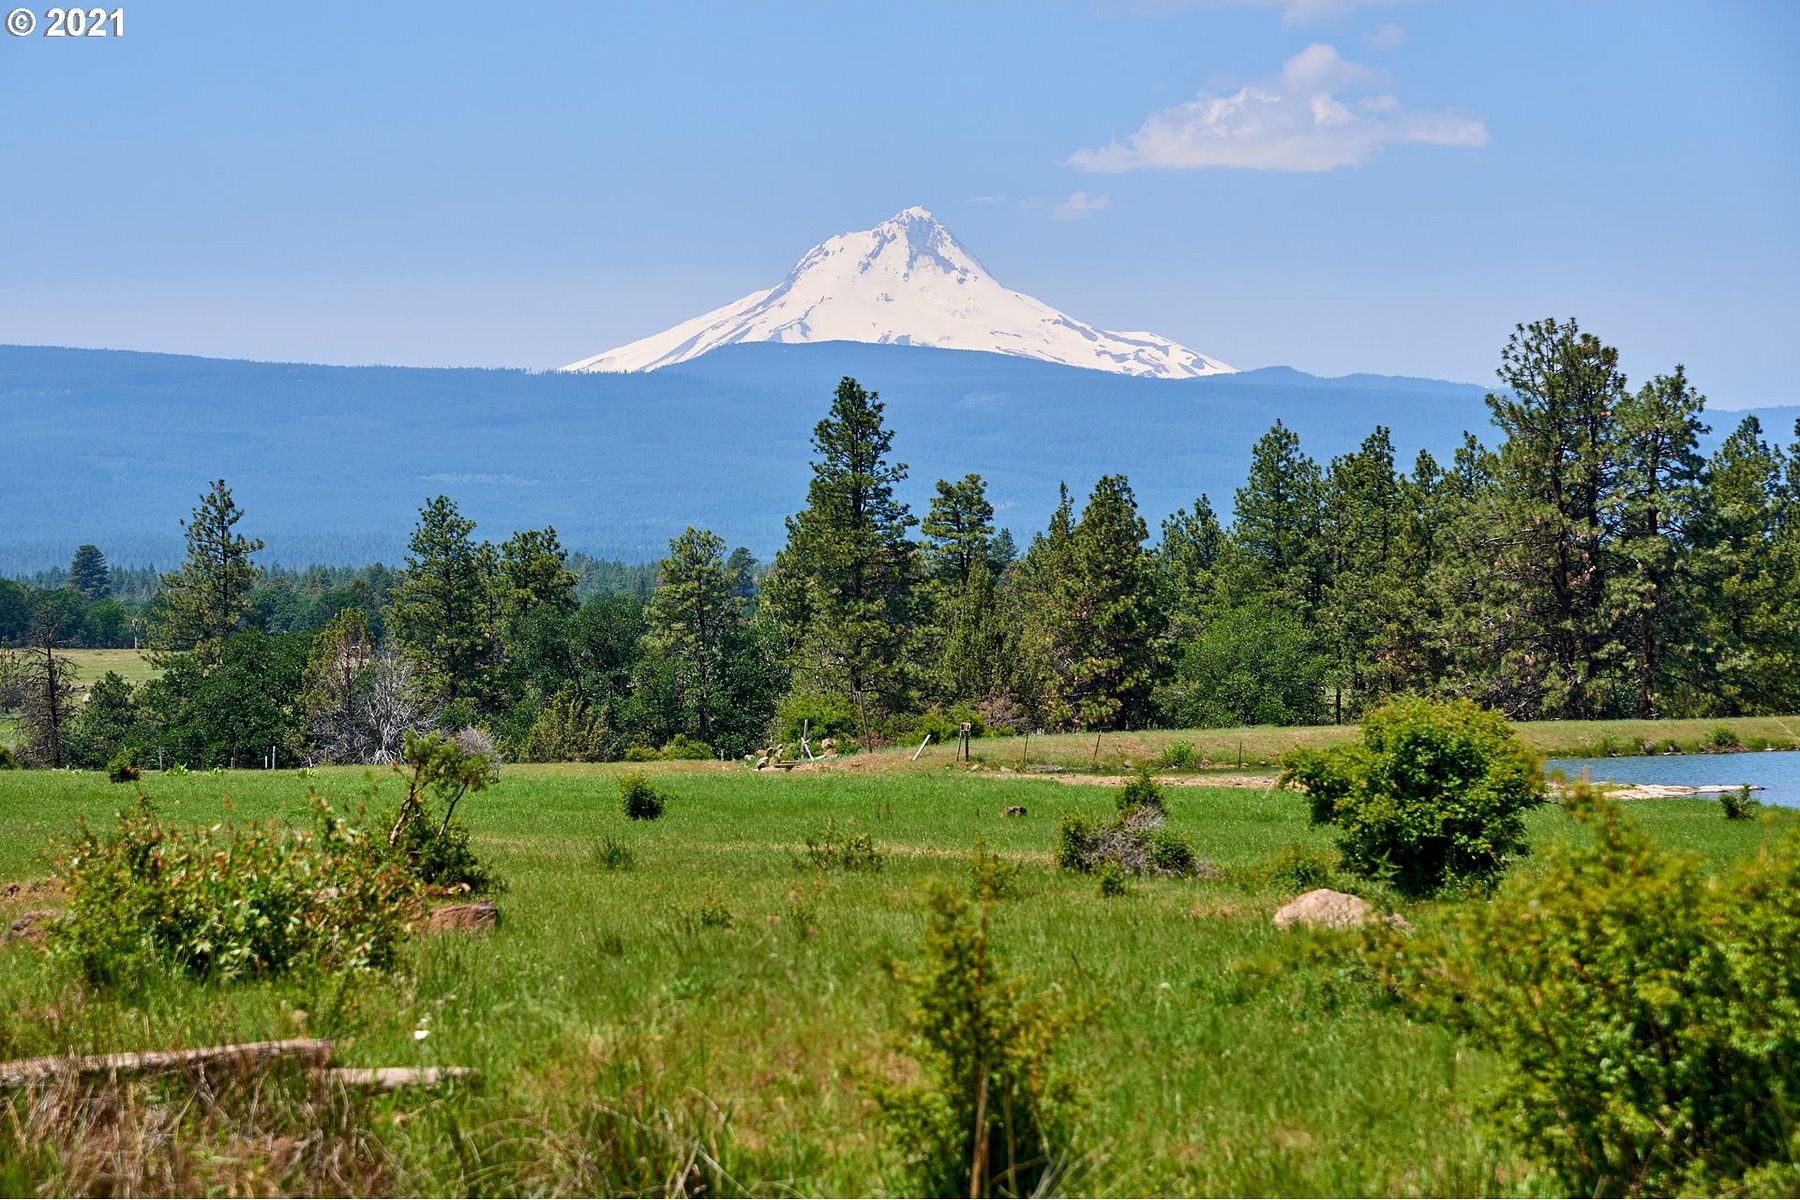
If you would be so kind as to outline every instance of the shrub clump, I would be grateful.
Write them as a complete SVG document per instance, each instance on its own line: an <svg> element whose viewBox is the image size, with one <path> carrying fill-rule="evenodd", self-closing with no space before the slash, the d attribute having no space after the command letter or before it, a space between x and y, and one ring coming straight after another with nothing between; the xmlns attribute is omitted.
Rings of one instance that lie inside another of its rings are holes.
<svg viewBox="0 0 1800 1200"><path fill-rule="evenodd" d="M1211 872L1211 866L1200 859L1185 840L1163 828L1167 813L1165 796L1145 767L1121 788L1115 799L1117 815L1107 823L1081 814L1063 813L1055 859L1061 869L1092 873L1114 865L1122 875L1161 875L1184 876Z"/></svg>
<svg viewBox="0 0 1800 1200"><path fill-rule="evenodd" d="M1193 743L1186 740L1176 740L1168 743L1162 750L1157 760L1157 766L1164 769L1176 769L1185 770L1194 768L1200 763L1200 757Z"/></svg>
<svg viewBox="0 0 1800 1200"><path fill-rule="evenodd" d="M608 871L629 871L636 867L636 856L630 847L608 836L593 846L592 857L595 866Z"/></svg>
<svg viewBox="0 0 1800 1200"><path fill-rule="evenodd" d="M835 818L829 818L825 829L816 835L808 835L804 863L821 870L878 871L883 865L884 860L871 836L867 834L855 834L842 837L836 827Z"/></svg>
<svg viewBox="0 0 1800 1200"><path fill-rule="evenodd" d="M1067 1159L1067 1117L1074 1091L1071 1080L1053 1070L1054 1045L1073 1017L1050 1000L1028 997L1026 982L1003 974L990 945L988 913L992 896L971 899L963 888L943 883L931 891L919 963L896 972L911 998L895 1048L920 1065L923 1081L905 1089L877 1080L875 1095L905 1150L915 1192L921 1195L1025 1196L1051 1193Z"/></svg>
<svg viewBox="0 0 1800 1200"><path fill-rule="evenodd" d="M621 802L624 815L631 820L655 820L661 817L665 809L666 796L641 774L635 773L622 777L620 781Z"/></svg>
<svg viewBox="0 0 1800 1200"><path fill-rule="evenodd" d="M304 967L331 970L385 969L394 963L416 884L367 832L334 815L324 801L313 797L313 828L299 831L275 823L244 825L223 823L187 830L168 827L144 798L120 814L117 829L103 836L81 822L76 840L59 855L56 871L71 898L66 914L53 927L52 951L73 961L85 977L96 984L125 984L154 964L205 979L277 975Z"/></svg>
<svg viewBox="0 0 1800 1200"><path fill-rule="evenodd" d="M1446 703L1406 698L1375 710L1364 718L1360 742L1323 751L1301 748L1284 757L1283 785L1297 785L1306 791L1313 825L1334 825L1345 868L1362 876L1388 878L1406 895L1425 897L1450 888L1491 889L1512 860L1527 852L1523 815L1546 800L1546 787L1539 764L1502 717L1463 700Z"/></svg>
<svg viewBox="0 0 1800 1200"><path fill-rule="evenodd" d="M386 845L389 855L404 865L416 880L430 888L480 893L498 889L501 885L474 852L467 827L455 819L457 806L466 795L479 792L499 780L495 757L484 737L470 736L417 735L409 732L404 739L402 756L392 769L407 779L406 792L390 819ZM442 805L442 816L433 810L433 801Z"/></svg>
<svg viewBox="0 0 1800 1200"><path fill-rule="evenodd" d="M1259 870L1260 877L1273 886L1301 893L1328 886L1337 864L1335 857L1297 843L1288 843Z"/></svg>
<svg viewBox="0 0 1800 1200"><path fill-rule="evenodd" d="M715 757L713 747L708 743L677 733L657 754L660 759L672 761L689 761L710 760Z"/></svg>
<svg viewBox="0 0 1800 1200"><path fill-rule="evenodd" d="M121 747L113 756L106 766L109 782L116 783L138 782L141 778L141 769L138 763L138 750L134 747Z"/></svg>
<svg viewBox="0 0 1800 1200"><path fill-rule="evenodd" d="M1719 797L1725 818L1729 820L1746 820L1754 818L1762 805L1753 797L1750 787L1746 785L1734 790L1720 793Z"/></svg>
<svg viewBox="0 0 1800 1200"><path fill-rule="evenodd" d="M1582 784L1571 798L1570 809L1593 834L1591 845L1550 851L1544 872L1508 885L1491 904L1468 906L1438 934L1391 938L1378 958L1388 984L1424 1011L1500 1054L1513 1069L1488 1099L1493 1115L1563 1182L1571 1195L1794 1194L1800 1178L1800 973L1800 913L1791 900L1800 888L1800 832L1790 832L1720 878L1709 877L1699 856L1662 850L1611 802Z"/></svg>

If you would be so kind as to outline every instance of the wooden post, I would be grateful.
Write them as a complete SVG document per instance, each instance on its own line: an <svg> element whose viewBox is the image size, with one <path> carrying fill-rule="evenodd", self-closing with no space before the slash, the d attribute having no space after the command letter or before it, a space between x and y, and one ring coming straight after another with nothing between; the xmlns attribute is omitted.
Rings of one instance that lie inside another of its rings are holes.
<svg viewBox="0 0 1800 1200"><path fill-rule="evenodd" d="M925 747L931 740L933 735L928 732L910 761L916 762Z"/></svg>

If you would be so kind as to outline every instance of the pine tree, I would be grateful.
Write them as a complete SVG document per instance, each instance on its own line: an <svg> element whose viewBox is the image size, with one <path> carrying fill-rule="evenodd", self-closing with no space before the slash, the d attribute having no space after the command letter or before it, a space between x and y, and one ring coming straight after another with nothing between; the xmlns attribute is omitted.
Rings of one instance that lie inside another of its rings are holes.
<svg viewBox="0 0 1800 1200"><path fill-rule="evenodd" d="M871 709L904 707L907 670L903 650L913 632L918 553L905 534L916 522L894 490L906 477L906 466L889 462L893 432L883 426L883 407L876 396L847 376L839 385L829 415L815 427L813 443L816 454L806 508L788 521L788 543L776 562L785 589L801 589L804 598L785 598L779 608L808 679L815 690L847 696L858 712L866 736Z"/></svg>
<svg viewBox="0 0 1800 1200"><path fill-rule="evenodd" d="M1354 453L1334 458L1324 481L1322 535L1326 579L1318 619L1319 634L1330 655L1334 718L1342 723L1347 693L1354 712L1404 687L1407 679L1397 652L1404 639L1401 626L1422 581L1402 573L1400 553L1406 520L1403 481L1396 472L1390 430L1380 426Z"/></svg>
<svg viewBox="0 0 1800 1200"><path fill-rule="evenodd" d="M1162 590L1162 608L1169 618L1169 636L1177 642L1192 638L1203 629L1215 604L1216 576L1226 549L1227 537L1207 496L1201 495L1190 508L1181 509L1163 522L1155 562Z"/></svg>
<svg viewBox="0 0 1800 1200"><path fill-rule="evenodd" d="M725 542L715 534L690 527L670 543L670 552L659 564L657 585L645 610L647 656L672 669L686 717L684 723L709 744L717 738L716 719L727 680L728 657L743 623L742 602L732 593L733 580L725 565Z"/></svg>
<svg viewBox="0 0 1800 1200"><path fill-rule="evenodd" d="M1609 524L1617 517L1612 501L1617 462L1616 413L1626 395L1616 350L1569 323L1548 319L1517 328L1504 349L1498 374L1505 390L1486 396L1495 423L1506 436L1497 461L1503 501L1494 514L1503 543L1497 561L1501 586L1495 596L1514 627L1512 666L1544 716L1583 719L1600 715L1606 708L1604 669L1615 630L1607 604Z"/></svg>
<svg viewBox="0 0 1800 1200"><path fill-rule="evenodd" d="M222 641L245 627L251 612L250 593L262 573L251 561L251 556L265 548L262 539L248 540L234 531L243 516L224 480L216 480L193 511L192 519L183 523L187 546L185 561L180 571L162 576L158 618L153 630L153 646L164 651L196 651L204 662L216 662Z"/></svg>
<svg viewBox="0 0 1800 1200"><path fill-rule="evenodd" d="M460 515L455 504L444 495L427 502L411 537L403 574L391 592L386 624L403 652L412 663L427 694L447 709L446 719L452 723L472 721L476 707L488 697L488 678L497 656L490 582L495 570L493 547L473 540L474 522Z"/></svg>
<svg viewBox="0 0 1800 1200"><path fill-rule="evenodd" d="M1111 475L1100 478L1069 540L1074 601L1069 632L1073 653L1068 682L1071 705L1083 728L1111 728L1145 721L1153 682L1153 639L1158 631L1153 567L1143 545L1148 533L1126 478Z"/></svg>
<svg viewBox="0 0 1800 1200"><path fill-rule="evenodd" d="M111 594L110 570L104 554L94 544L82 544L76 551L69 569L68 586L89 602L105 598Z"/></svg>
<svg viewBox="0 0 1800 1200"><path fill-rule="evenodd" d="M1035 535L1025 555L1007 572L1008 585L1001 597L1004 624L1016 632L1009 675L1014 700L1024 708L1031 722L1040 728L1059 728L1077 717L1068 699L1068 684L1076 652L1073 642L1076 606L1072 545L1074 524L1073 503L1066 484L1059 486L1059 503L1044 534Z"/></svg>
<svg viewBox="0 0 1800 1200"><path fill-rule="evenodd" d="M955 482L939 480L929 511L919 528L926 541L924 551L928 573L934 581L961 590L976 561L992 564L994 510L986 495L986 484L979 474L970 474Z"/></svg>
<svg viewBox="0 0 1800 1200"><path fill-rule="evenodd" d="M1635 662L1636 714L1641 720L1661 716L1659 699L1670 677L1671 650L1676 650L1676 676L1688 678L1695 664L1688 633L1694 622L1691 561L1682 549L1694 533L1702 496L1705 463L1697 444L1709 428L1699 420L1705 403L1678 365L1672 376L1657 376L1621 405L1617 414L1619 453L1618 487L1622 518L1617 553L1621 560L1610 607L1622 616L1627 652Z"/></svg>
<svg viewBox="0 0 1800 1200"><path fill-rule="evenodd" d="M1699 618L1704 640L1697 661L1701 695L1712 712L1728 715L1791 710L1798 699L1792 673L1778 670L1783 660L1794 661L1787 645L1792 616L1786 609L1792 581L1780 578L1785 455L1762 437L1761 423L1751 414L1725 440L1707 463L1699 537L1699 569L1704 600Z"/></svg>
<svg viewBox="0 0 1800 1200"><path fill-rule="evenodd" d="M1232 591L1239 600L1256 599L1282 607L1307 620L1312 619L1320 604L1325 577L1321 524L1322 484L1318 464L1302 452L1297 434L1279 421L1254 445L1246 487L1237 490L1230 543L1232 548Z"/></svg>
<svg viewBox="0 0 1800 1200"><path fill-rule="evenodd" d="M994 577L986 561L978 557L973 561L961 589L948 606L937 670L937 691L952 701L972 701L996 696L1003 686L1006 640L1000 617Z"/></svg>

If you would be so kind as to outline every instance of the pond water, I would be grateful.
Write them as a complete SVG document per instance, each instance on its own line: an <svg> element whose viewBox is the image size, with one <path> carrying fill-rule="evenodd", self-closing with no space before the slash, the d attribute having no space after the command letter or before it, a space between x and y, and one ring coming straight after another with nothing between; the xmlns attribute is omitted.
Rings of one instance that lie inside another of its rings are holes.
<svg viewBox="0 0 1800 1200"><path fill-rule="evenodd" d="M1588 759L1549 759L1546 769L1562 771L1569 779L1575 779L1586 769L1594 780L1631 784L1662 784L1694 787L1717 785L1761 784L1765 790L1753 794L1760 802L1800 808L1800 750L1711 754L1690 754ZM1707 795L1694 798L1716 805L1717 796Z"/></svg>

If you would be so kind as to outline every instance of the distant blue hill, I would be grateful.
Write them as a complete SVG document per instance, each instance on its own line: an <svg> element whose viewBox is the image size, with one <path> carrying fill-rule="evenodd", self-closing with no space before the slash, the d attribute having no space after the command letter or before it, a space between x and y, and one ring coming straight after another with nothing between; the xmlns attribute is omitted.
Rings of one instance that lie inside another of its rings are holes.
<svg viewBox="0 0 1800 1200"><path fill-rule="evenodd" d="M1390 425L1404 466L1421 447L1447 458L1467 428L1492 441L1481 386L1365 375L1326 380L1282 367L1180 382L1139 379L984 353L846 343L735 346L648 375L564 375L492 370L311 366L114 351L0 346L0 572L63 565L78 542L95 541L118 563L168 565L180 556L179 524L211 477L225 477L248 513L243 529L269 541L269 559L288 563L398 561L421 502L440 492L452 496L487 536L553 523L569 547L636 562L656 557L686 524L706 526L766 557L783 541L783 518L804 503L812 431L844 374L881 393L895 434L895 455L913 468L906 495L921 512L937 479L977 471L989 480L1001 522L1023 539L1046 523L1062 480L1080 497L1103 472L1127 473L1153 530L1163 516L1206 492L1227 516L1254 442L1279 416L1320 461L1350 449L1378 424ZM1793 417L1771 412L1771 432L1784 433Z"/></svg>

